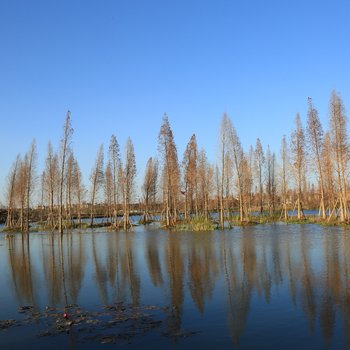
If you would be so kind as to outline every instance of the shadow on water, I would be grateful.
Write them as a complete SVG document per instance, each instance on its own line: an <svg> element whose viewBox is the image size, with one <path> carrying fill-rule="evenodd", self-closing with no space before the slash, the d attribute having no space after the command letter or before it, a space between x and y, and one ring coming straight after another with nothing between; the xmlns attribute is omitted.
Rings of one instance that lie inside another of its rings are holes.
<svg viewBox="0 0 350 350"><path fill-rule="evenodd" d="M168 346L186 348L196 347L207 348L217 347L243 348L290 349L305 346L309 349L324 347L350 349L350 233L343 228L312 225L295 225L273 224L254 227L238 228L223 232L192 233L188 232L174 233L141 226L130 232L110 232L99 229L76 230L61 237L50 233L36 233L29 236L15 235L11 238L0 237L0 250L3 274L8 277L0 280L0 299L6 303L6 317L0 313L0 320L10 319L21 320L18 311L29 310L41 320L44 310L75 310L76 315L84 308L86 316L93 312L101 325L109 316L98 311L102 308L128 313L127 319L133 319L133 329L142 329L128 346L135 349L146 340L154 349ZM23 324L14 331L9 324L1 323L6 330L0 330L0 341L6 344L13 340L14 335L23 333L27 342L34 344L37 339L35 330L27 331ZM148 321L149 334L140 326L141 308L148 306L160 319ZM77 335L71 345L76 350L86 345ZM59 333L57 347L70 340L66 333ZM56 341L49 337L39 341L46 345ZM20 348L23 344L18 339L12 348ZM151 326L158 323L162 325L158 332ZM105 336L98 338L99 342L107 342ZM108 336L114 343L116 337Z"/></svg>

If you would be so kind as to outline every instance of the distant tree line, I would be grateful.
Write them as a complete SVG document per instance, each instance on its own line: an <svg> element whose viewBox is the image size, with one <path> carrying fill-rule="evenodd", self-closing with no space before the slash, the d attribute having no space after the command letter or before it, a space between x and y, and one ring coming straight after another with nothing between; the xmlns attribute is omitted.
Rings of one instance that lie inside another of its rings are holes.
<svg viewBox="0 0 350 350"><path fill-rule="evenodd" d="M89 225L93 226L97 207L111 227L127 229L132 226L131 214L136 208L143 213L141 223L148 223L156 218L162 221L166 227L175 227L178 223L198 221L203 222L215 222L222 228L237 222L243 223L264 218L276 218L288 221L291 211L295 211L297 220L303 220L305 208L317 209L322 220L336 220L347 223L349 219L348 196L348 177L350 156L346 114L343 102L338 93L333 91L330 98L328 130L324 131L316 108L309 97L306 123L304 127L298 113L295 119L295 128L289 137L283 136L278 157L268 146L264 149L261 140L257 139L255 145L244 151L232 121L225 112L222 118L219 131L219 155L215 163L210 164L204 149L198 149L196 135L192 134L180 161L168 116L164 114L158 137L158 157L150 157L146 166L139 203L135 199L136 160L133 143L130 137L126 142L123 158L116 136L112 134L105 161L103 145L99 148L89 179L89 188L84 183L81 171L71 145L73 134L70 112L67 112L59 148L56 152L49 141L43 172L38 179L36 145L34 140L26 154L17 156L9 172L6 191L7 213L5 225L7 229L17 229L28 233L33 213L33 198L40 198L40 205L36 212L36 220L39 210L41 223L46 229L57 230L62 234L64 229L76 225L81 226L83 218L89 218Z"/></svg>

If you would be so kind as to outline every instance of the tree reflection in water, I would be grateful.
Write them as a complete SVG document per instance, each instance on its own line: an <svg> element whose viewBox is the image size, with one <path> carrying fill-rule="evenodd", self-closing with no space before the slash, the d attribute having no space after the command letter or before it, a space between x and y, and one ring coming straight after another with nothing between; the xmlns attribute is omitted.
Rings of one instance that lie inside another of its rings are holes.
<svg viewBox="0 0 350 350"><path fill-rule="evenodd" d="M136 306L142 305L144 298L169 309L166 322L170 335L179 332L190 317L189 301L195 307L202 320L209 320L215 313L219 321L221 313L226 313L226 322L221 324L222 329L226 328L234 345L239 346L245 332L251 330L255 314L254 305L272 305L279 293L284 293L286 303L301 311L309 326L310 334L315 334L318 326L325 344L330 344L342 318L346 336L350 345L350 237L348 232L339 228L323 228L318 226L288 225L281 224L234 229L230 231L201 233L178 233L138 228L133 232L112 232L76 231L63 235L62 239L56 234L34 234L29 237L17 235L6 241L7 265L15 306L26 305L41 307L84 303L88 305L106 305L120 301ZM4 278L0 288L9 288ZM163 296L156 300L152 293ZM267 323L270 315L265 315Z"/></svg>

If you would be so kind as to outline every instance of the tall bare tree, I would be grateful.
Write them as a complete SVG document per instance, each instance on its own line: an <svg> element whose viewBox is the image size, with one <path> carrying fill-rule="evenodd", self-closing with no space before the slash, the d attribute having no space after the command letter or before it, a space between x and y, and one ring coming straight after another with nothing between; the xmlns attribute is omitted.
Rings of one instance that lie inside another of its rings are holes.
<svg viewBox="0 0 350 350"><path fill-rule="evenodd" d="M82 205L85 197L86 191L83 181L82 176L82 174L77 160L75 158L73 165L73 181L74 189L73 189L76 200L77 214L79 227L81 224L81 217Z"/></svg>
<svg viewBox="0 0 350 350"><path fill-rule="evenodd" d="M286 222L288 219L288 207L287 203L288 181L288 177L289 171L288 173L289 166L288 147L285 135L284 135L282 139L281 146L280 154L281 160L281 188L282 204L282 208L281 217L283 217Z"/></svg>
<svg viewBox="0 0 350 350"><path fill-rule="evenodd" d="M243 183L244 153L242 148L241 143L235 128L232 124L231 120L229 120L228 131L229 129L229 135L230 149L232 156L233 162L233 166L236 178L239 203L239 216L241 223L244 219L244 197L243 192L244 194Z"/></svg>
<svg viewBox="0 0 350 350"><path fill-rule="evenodd" d="M70 111L67 111L64 125L63 130L63 135L61 141L60 151L59 158L59 232L62 237L63 233L63 195L65 180L65 175L67 160L70 148L71 140L73 133L73 129L71 125L71 120Z"/></svg>
<svg viewBox="0 0 350 350"><path fill-rule="evenodd" d="M18 171L21 161L20 157L21 156L17 155L16 159L11 168L8 176L7 195L7 217L6 221L5 226L8 229L14 229L15 225L15 205L16 183L18 175Z"/></svg>
<svg viewBox="0 0 350 350"><path fill-rule="evenodd" d="M33 192L35 184L35 178L36 160L37 156L36 151L36 142L34 139L30 147L24 158L24 161L26 172L26 223L25 230L28 234L29 230L30 214L30 202L31 196Z"/></svg>
<svg viewBox="0 0 350 350"><path fill-rule="evenodd" d="M231 167L227 164L230 159L230 154L229 145L230 139L229 134L231 127L232 129L232 124L229 118L225 112L221 120L219 135L219 147L221 167L220 181L218 184L219 209L220 210L219 215L219 220L221 229L224 229L225 205L224 201L224 197L225 179L228 179L229 177L227 173Z"/></svg>
<svg viewBox="0 0 350 350"><path fill-rule="evenodd" d="M297 195L297 217L299 221L304 216L302 204L302 180L305 172L306 152L305 137L304 130L302 126L299 113L296 116L295 124L296 122L296 128L293 132L291 136L291 152L293 164L294 171L296 175Z"/></svg>
<svg viewBox="0 0 350 350"><path fill-rule="evenodd" d="M122 187L123 189L123 193L124 211L123 224L124 230L128 229L131 225L130 216L130 206L132 199L134 189L134 185L136 174L136 163L133 143L129 137L126 142L125 151L125 163L123 171L123 183Z"/></svg>
<svg viewBox="0 0 350 350"><path fill-rule="evenodd" d="M144 208L143 222L146 223L150 222L151 218L150 213L150 207L155 204L157 192L158 170L158 160L151 157L147 161L145 173L144 180L142 188Z"/></svg>
<svg viewBox="0 0 350 350"><path fill-rule="evenodd" d="M100 189L101 189L104 182L104 172L103 168L104 158L103 145L101 145L98 151L95 162L90 175L91 188L90 186L90 226L93 226L95 208L95 204L96 198Z"/></svg>
<svg viewBox="0 0 350 350"><path fill-rule="evenodd" d="M57 189L59 174L58 159L57 154L54 153L51 143L49 141L47 151L47 155L45 161L45 169L44 171L45 175L44 182L47 199L48 205L48 211L47 224L52 230L55 226L54 211L55 198L55 194L57 194Z"/></svg>
<svg viewBox="0 0 350 350"><path fill-rule="evenodd" d="M198 217L198 205L197 182L197 146L196 137L194 133L190 139L185 150L182 165L183 166L184 178L185 206L185 211L184 209L185 216L185 220L191 218L191 214L195 212Z"/></svg>
<svg viewBox="0 0 350 350"><path fill-rule="evenodd" d="M255 164L256 175L258 183L259 195L259 200L260 214L262 214L264 210L263 205L263 175L264 171L265 157L263 149L261 142L259 138L257 138L256 143L254 155L255 155Z"/></svg>
<svg viewBox="0 0 350 350"><path fill-rule="evenodd" d="M243 153L243 157L241 165L242 180L241 181L242 192L243 202L243 211L245 214L245 216L250 216L251 212L251 200L253 181L252 168L249 159L249 155L244 155Z"/></svg>
<svg viewBox="0 0 350 350"><path fill-rule="evenodd" d="M308 98L308 119L307 123L308 127L307 131L308 139L311 152L316 166L316 170L318 175L320 194L321 195L320 202L320 211L323 219L327 218L326 217L325 201L324 186L324 180L322 164L322 160L321 160L323 148L323 129L319 118L317 109L313 106L311 98Z"/></svg>
<svg viewBox="0 0 350 350"><path fill-rule="evenodd" d="M274 153L271 153L269 146L268 146L266 154L266 190L268 199L268 203L269 213L272 218L273 215L275 210L276 188L276 174L275 170L276 166L276 158Z"/></svg>
<svg viewBox="0 0 350 350"><path fill-rule="evenodd" d="M204 214L204 218L209 221L209 203L210 195L213 189L213 169L208 163L207 157L204 149L201 149L198 155L198 187L200 195L200 203L201 209Z"/></svg>
<svg viewBox="0 0 350 350"><path fill-rule="evenodd" d="M113 179L112 166L110 161L108 161L104 172L104 179L105 177L104 186L104 190L106 206L106 214L107 222L115 216L112 215L113 199Z"/></svg>
<svg viewBox="0 0 350 350"><path fill-rule="evenodd" d="M177 220L177 207L179 191L179 174L180 174L178 162L177 149L175 144L172 130L169 122L168 117L165 113L158 137L158 148L161 156L162 164L162 175L164 204L165 206L164 210L165 214L166 226L170 227L175 225Z"/></svg>
<svg viewBox="0 0 350 350"><path fill-rule="evenodd" d="M120 166L120 154L119 145L115 135L112 135L111 138L109 148L109 160L111 165L112 181L112 187L113 209L113 222L115 229L118 229L118 190L119 185L118 178L119 180L118 174L118 170Z"/></svg>
<svg viewBox="0 0 350 350"><path fill-rule="evenodd" d="M327 207L329 212L329 216L328 221L332 218L336 208L338 199L335 191L334 166L333 151L331 138L329 130L324 135L323 147L321 156L322 166L324 170L324 180L325 194L327 203Z"/></svg>
<svg viewBox="0 0 350 350"><path fill-rule="evenodd" d="M330 132L332 147L334 153L335 169L337 176L338 198L340 213L340 218L342 222L348 219L347 192L347 177L349 158L349 147L347 125L347 118L345 114L345 109L341 98L334 90L331 95L330 108Z"/></svg>
<svg viewBox="0 0 350 350"><path fill-rule="evenodd" d="M66 211L65 219L67 224L68 222L71 227L73 225L72 208L73 201L74 181L74 167L75 159L72 151L70 151L67 160L66 174L66 178L65 195L66 203L65 207Z"/></svg>
<svg viewBox="0 0 350 350"><path fill-rule="evenodd" d="M24 159L21 159L18 168L18 176L16 177L15 192L16 200L18 203L20 207L19 220L19 225L21 232L24 232L25 228L25 222L24 213L26 201L27 189L27 174L28 176L26 163Z"/></svg>

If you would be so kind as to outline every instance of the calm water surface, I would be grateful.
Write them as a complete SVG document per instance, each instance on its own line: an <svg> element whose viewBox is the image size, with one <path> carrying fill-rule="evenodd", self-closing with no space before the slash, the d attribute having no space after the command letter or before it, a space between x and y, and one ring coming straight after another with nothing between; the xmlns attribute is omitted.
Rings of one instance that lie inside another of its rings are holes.
<svg viewBox="0 0 350 350"><path fill-rule="evenodd" d="M101 230L78 230L64 236L62 241L48 233L32 233L28 241L19 234L12 239L5 239L5 233L0 233L0 320L12 319L19 320L24 316L17 311L22 306L32 306L41 313L47 306L61 308L69 304L77 304L85 310L99 310L104 306L119 302L135 307L154 305L164 311L155 311L163 322L161 327L127 341L121 341L116 344L103 344L81 340L74 332L46 337L38 337L38 325L34 324L0 330L1 349L36 349L48 346L52 349L83 349L111 348L194 349L350 349L350 233L345 228L304 225L273 224L204 233L168 232L152 227L136 227L133 232L113 233ZM174 333L192 335L175 337L167 336L169 329Z"/></svg>

